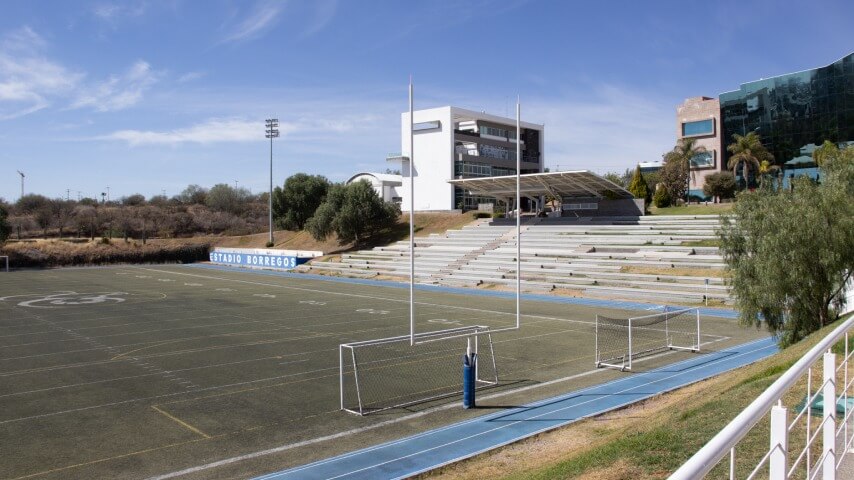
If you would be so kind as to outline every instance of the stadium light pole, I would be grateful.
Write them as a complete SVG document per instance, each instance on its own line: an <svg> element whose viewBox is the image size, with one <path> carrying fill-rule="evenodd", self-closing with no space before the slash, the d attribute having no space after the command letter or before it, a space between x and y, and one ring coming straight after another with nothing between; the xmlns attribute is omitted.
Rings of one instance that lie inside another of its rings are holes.
<svg viewBox="0 0 854 480"><path fill-rule="evenodd" d="M25 196L24 195L24 181L25 175L22 171L18 170L17 173L20 175L21 179L21 197Z"/></svg>
<svg viewBox="0 0 854 480"><path fill-rule="evenodd" d="M409 183L410 208L409 209L409 237L410 259L410 343L414 347L415 323L414 296L415 263L414 254L414 119L413 86L412 77L410 74L409 91Z"/></svg>
<svg viewBox="0 0 854 480"><path fill-rule="evenodd" d="M279 124L277 118L272 118L270 119L266 119L266 138L270 138L270 153L269 176L268 216L269 220L269 238L268 243L272 245L274 243L273 230L272 200L273 188L273 139L279 137L279 132L278 128Z"/></svg>
<svg viewBox="0 0 854 480"><path fill-rule="evenodd" d="M521 149L520 109L520 99L517 94L516 113L516 210L516 232L517 236L516 255L517 272L516 279L516 329L520 328L521 266L521 239L520 234L521 216L520 195Z"/></svg>

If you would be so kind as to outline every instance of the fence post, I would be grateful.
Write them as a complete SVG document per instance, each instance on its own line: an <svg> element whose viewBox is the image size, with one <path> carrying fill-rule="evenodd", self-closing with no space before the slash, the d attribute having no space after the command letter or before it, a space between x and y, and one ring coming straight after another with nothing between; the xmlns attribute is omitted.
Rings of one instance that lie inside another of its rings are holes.
<svg viewBox="0 0 854 480"><path fill-rule="evenodd" d="M779 404L772 407L770 421L770 449L772 452L769 459L769 480L785 480L788 469L788 421L787 408Z"/></svg>
<svg viewBox="0 0 854 480"><path fill-rule="evenodd" d="M835 480L835 466L836 462L835 449L835 420L836 406L835 383L835 354L828 351L824 354L823 371L823 417L822 450L824 456L823 467L823 480Z"/></svg>

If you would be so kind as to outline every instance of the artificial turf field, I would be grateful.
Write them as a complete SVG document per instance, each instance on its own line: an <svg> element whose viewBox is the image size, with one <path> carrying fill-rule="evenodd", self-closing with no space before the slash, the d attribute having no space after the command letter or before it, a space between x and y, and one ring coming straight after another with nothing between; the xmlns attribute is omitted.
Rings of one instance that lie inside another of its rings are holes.
<svg viewBox="0 0 854 480"><path fill-rule="evenodd" d="M0 272L0 478L169 478L178 471L181 478L241 478L287 468L419 432L509 406L517 405L632 374L594 368L594 318L597 313L614 317L636 316L649 312L523 300L522 330L496 334L493 339L501 385L482 392L478 410L463 410L455 397L363 417L339 411L338 344L409 333L408 289L266 274L245 270L218 270L185 266L124 267ZM431 290L416 290L416 322L419 332L475 324L499 328L515 324L515 302L510 298ZM702 318L704 351L717 350L766 336L765 332L738 326L734 319ZM647 359L635 366L641 370L682 360L697 354L676 352Z"/></svg>

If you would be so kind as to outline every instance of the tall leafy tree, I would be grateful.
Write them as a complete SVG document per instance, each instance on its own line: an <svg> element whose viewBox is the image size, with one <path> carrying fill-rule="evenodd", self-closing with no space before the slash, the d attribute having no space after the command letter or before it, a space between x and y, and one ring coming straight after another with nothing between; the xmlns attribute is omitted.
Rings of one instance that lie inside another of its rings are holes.
<svg viewBox="0 0 854 480"><path fill-rule="evenodd" d="M828 160L823 170L825 181L819 185L805 176L794 180L795 188L790 192L765 189L740 194L732 215L724 218L721 234L721 251L732 275L731 282L742 322L764 324L776 335L781 345L785 346L796 342L835 319L832 306L844 303L843 288L854 272L854 181L854 148L848 148Z"/></svg>
<svg viewBox="0 0 854 480"><path fill-rule="evenodd" d="M332 232L336 234L340 243L348 243L353 242L357 245L365 243L379 233L395 225L400 215L400 209L398 205L392 203L384 202L369 183L365 181L359 181L345 186L337 185L330 190L325 201L317 210L315 214L307 223L307 229L315 239L322 240L328 237Z"/></svg>
<svg viewBox="0 0 854 480"><path fill-rule="evenodd" d="M7 220L8 216L8 212L3 205L0 205L0 243L4 243L9 236L11 230Z"/></svg>
<svg viewBox="0 0 854 480"><path fill-rule="evenodd" d="M733 135L733 143L727 147L728 151L732 154L728 162L727 168L732 170L734 175L737 175L738 166L742 166L742 177L746 189L749 173L751 169L758 172L763 161L773 162L775 157L762 145L760 137L756 132L751 132L744 136L737 134Z"/></svg>
<svg viewBox="0 0 854 480"><path fill-rule="evenodd" d="M308 175L304 173L298 173L288 178L285 182L283 188L276 187L273 193L273 214L279 227L289 230L301 230L305 227L306 223L314 214L325 198L330 187L330 182L323 176Z"/></svg>
<svg viewBox="0 0 854 480"><path fill-rule="evenodd" d="M651 202L652 196L648 185L640 169L640 166L636 166L635 170L627 189L634 197L644 199L647 205Z"/></svg>

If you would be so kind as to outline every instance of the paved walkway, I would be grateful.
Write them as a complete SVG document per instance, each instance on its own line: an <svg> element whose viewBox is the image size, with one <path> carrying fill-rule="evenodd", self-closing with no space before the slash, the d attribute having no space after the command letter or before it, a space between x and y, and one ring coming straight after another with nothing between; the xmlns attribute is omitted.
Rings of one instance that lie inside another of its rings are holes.
<svg viewBox="0 0 854 480"><path fill-rule="evenodd" d="M516 407L410 437L295 468L262 476L257 479L370 479L403 478L436 468L582 419L616 409L760 360L779 351L774 341L769 338L752 342L718 352L700 355L688 360L647 372L627 374L621 379L520 407Z"/></svg>

